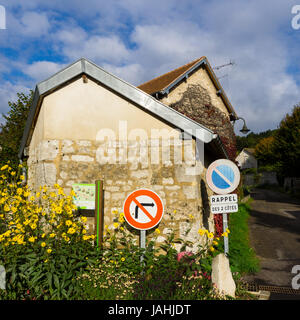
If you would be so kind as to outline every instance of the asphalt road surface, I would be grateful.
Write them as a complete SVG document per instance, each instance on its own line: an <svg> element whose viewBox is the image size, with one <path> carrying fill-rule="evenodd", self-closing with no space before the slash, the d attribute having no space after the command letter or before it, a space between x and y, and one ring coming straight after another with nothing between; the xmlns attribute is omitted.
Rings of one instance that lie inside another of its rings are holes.
<svg viewBox="0 0 300 320"><path fill-rule="evenodd" d="M254 282L261 285L268 285L292 288L292 279L296 275L291 273L293 266L300 265L300 201L294 199L284 194L270 190L260 189L255 189L250 196L255 200L251 204L251 215L249 220L250 242L260 261L261 269L257 274L244 277L247 282ZM300 299L300 294L298 296L288 296L271 294L270 299ZM300 279L296 282L300 284Z"/></svg>

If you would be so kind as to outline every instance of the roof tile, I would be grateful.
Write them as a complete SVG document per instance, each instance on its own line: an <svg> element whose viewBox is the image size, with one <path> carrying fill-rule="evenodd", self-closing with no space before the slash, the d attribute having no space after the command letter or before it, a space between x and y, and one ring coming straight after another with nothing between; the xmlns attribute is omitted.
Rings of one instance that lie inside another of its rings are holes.
<svg viewBox="0 0 300 320"><path fill-rule="evenodd" d="M138 86L138 88L149 94L152 94L161 91L166 88L178 78L200 61L206 57L201 57L178 68L162 75L146 82Z"/></svg>

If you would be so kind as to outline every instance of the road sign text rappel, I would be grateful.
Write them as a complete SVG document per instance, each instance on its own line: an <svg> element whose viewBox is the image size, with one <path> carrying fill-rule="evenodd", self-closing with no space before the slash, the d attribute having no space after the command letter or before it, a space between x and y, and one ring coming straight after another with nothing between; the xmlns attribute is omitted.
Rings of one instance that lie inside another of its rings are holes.
<svg viewBox="0 0 300 320"><path fill-rule="evenodd" d="M211 205L224 204L237 203L238 199L237 194L229 194L227 195L214 195L210 197L210 201Z"/></svg>

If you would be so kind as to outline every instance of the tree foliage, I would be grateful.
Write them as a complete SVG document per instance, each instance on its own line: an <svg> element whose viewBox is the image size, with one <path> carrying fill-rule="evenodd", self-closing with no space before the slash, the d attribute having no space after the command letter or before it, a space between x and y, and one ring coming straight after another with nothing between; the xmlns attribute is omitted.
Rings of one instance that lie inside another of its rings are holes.
<svg viewBox="0 0 300 320"><path fill-rule="evenodd" d="M283 176L300 177L300 103L294 107L292 113L285 116L281 122L278 130L274 138L274 147L273 145L274 158L276 159L279 169L279 173Z"/></svg>
<svg viewBox="0 0 300 320"><path fill-rule="evenodd" d="M264 138L259 141L255 148L255 156L259 162L260 165L267 165L274 164L275 160L274 153L274 136L269 136L271 137Z"/></svg>
<svg viewBox="0 0 300 320"><path fill-rule="evenodd" d="M249 135L242 137L240 136L236 136L237 148L237 149L239 152L243 150L245 148L255 148L256 146L260 141L262 139L272 136L274 136L277 130L269 130L258 133L254 133L252 132L248 134Z"/></svg>
<svg viewBox="0 0 300 320"><path fill-rule="evenodd" d="M18 165L18 153L24 129L28 114L29 109L33 98L33 91L31 90L28 94L22 93L17 93L18 98L16 102L7 102L10 108L7 114L2 116L6 121L0 125L0 144L1 148L0 157L0 164L4 164L10 161L12 166Z"/></svg>

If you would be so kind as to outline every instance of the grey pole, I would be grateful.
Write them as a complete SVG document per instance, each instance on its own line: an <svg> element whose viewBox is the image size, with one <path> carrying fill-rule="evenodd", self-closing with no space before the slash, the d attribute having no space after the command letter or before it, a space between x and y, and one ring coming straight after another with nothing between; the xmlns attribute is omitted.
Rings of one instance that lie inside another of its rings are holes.
<svg viewBox="0 0 300 320"><path fill-rule="evenodd" d="M146 230L141 230L140 233L140 248L145 249L146 247ZM141 258L141 262L143 261L144 257L142 254Z"/></svg>
<svg viewBox="0 0 300 320"><path fill-rule="evenodd" d="M223 231L225 234L227 227L228 229L228 225L227 214L225 213L222 214L223 218ZM226 238L224 235L224 251L225 255L227 255L229 251L229 247L228 236Z"/></svg>

